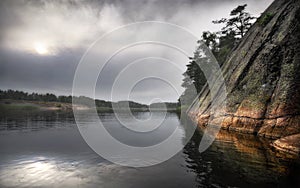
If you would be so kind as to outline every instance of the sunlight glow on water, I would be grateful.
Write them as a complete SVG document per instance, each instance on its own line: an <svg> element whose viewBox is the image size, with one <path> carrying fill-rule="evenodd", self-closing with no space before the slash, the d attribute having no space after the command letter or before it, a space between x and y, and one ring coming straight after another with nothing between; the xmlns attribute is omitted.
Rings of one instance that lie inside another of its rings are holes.
<svg viewBox="0 0 300 188"><path fill-rule="evenodd" d="M40 157L33 157L29 159L11 161L11 164L1 166L0 176L1 184L8 187L74 187L86 185L93 180L93 183L97 182L98 186L104 182L98 175L100 174L104 177L113 177L117 175L126 172L122 168L113 164L101 163L92 165L90 164L85 164L85 161L70 162L64 161L60 161L54 158Z"/></svg>
<svg viewBox="0 0 300 188"><path fill-rule="evenodd" d="M44 187L47 186L52 185L55 183L62 186L65 184L69 186L73 185L77 185L82 179L74 174L78 173L72 164L57 164L57 162L53 160L42 157L38 157L30 160L20 161L16 161L13 165L5 167L1 172L0 176L3 184L6 186L16 187L17 186L22 186L26 187L31 185Z"/></svg>

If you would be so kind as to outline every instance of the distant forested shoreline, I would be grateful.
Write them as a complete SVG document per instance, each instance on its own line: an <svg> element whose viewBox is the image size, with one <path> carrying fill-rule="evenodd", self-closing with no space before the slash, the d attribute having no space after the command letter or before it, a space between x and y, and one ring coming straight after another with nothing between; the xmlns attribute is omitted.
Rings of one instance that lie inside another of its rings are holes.
<svg viewBox="0 0 300 188"><path fill-rule="evenodd" d="M8 89L10 90L0 90L0 100L6 104L12 103L16 103L16 101L23 101L32 102L36 104L48 104L46 105L52 104L56 107L67 106L61 104L72 104L72 98L79 104L85 105L90 102L95 102L97 110L101 112L112 111L114 105L120 108L125 108L129 104L130 109L134 111L148 111L150 107L151 109L158 110L166 106L168 111L177 111L180 107L179 103L164 102L160 103L153 103L149 105L143 104L137 102L131 101L122 101L114 102L97 99L93 99L88 97L82 96L76 97L78 96L65 96L63 95L57 96L51 93L41 94L33 92L31 93L15 90Z"/></svg>

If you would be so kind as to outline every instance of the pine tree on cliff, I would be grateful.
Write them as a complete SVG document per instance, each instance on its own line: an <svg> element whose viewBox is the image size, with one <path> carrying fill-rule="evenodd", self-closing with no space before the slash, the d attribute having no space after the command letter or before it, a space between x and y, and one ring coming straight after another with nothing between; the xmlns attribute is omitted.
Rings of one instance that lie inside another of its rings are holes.
<svg viewBox="0 0 300 188"><path fill-rule="evenodd" d="M245 7L246 9L247 4L243 4L245 5L241 5L232 10L230 14L231 17L229 18L221 18L223 19L213 21L213 23L217 24L221 24L225 23L227 25L226 26L222 28L221 33L226 35L232 33L234 33L235 36L239 38L241 38L244 36L251 26L254 19L256 19L255 17L251 16L249 12L245 12Z"/></svg>
<svg viewBox="0 0 300 188"><path fill-rule="evenodd" d="M251 25L251 20L256 19L249 14L251 13L245 12L246 4L237 7L230 12L231 19L223 18L221 20L213 21L213 23L218 24L225 23L226 25L221 31L216 33L212 33L208 31L203 32L201 41L198 41L199 46L197 46L193 57L190 57L190 61L187 65L187 69L184 75L183 83L182 85L185 89L184 95L186 99L191 100L188 96L193 88L194 86L198 94L202 89L202 88L206 83L206 79L203 73L198 65L200 62L204 63L208 60L204 56L200 55L201 43L203 43L209 48L216 58L220 65L224 63L227 57L243 35L248 31Z"/></svg>

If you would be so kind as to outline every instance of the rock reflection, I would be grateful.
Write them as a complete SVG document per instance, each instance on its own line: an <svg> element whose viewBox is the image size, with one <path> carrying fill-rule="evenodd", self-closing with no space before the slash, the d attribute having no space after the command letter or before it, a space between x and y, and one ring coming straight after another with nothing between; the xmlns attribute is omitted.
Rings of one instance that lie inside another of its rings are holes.
<svg viewBox="0 0 300 188"><path fill-rule="evenodd" d="M299 186L300 174L299 165L295 165L295 160L279 154L270 149L269 141L250 135L243 135L220 132L212 146L206 152L199 154L198 147L202 136L200 131L196 131L184 150L162 164L147 168L126 168L112 164L95 154L86 144L80 135L73 118L60 112L38 113L37 114L8 116L0 118L0 146L1 150L0 161L0 187L124 187L198 187L295 187ZM194 132L194 128L188 118L180 117L182 133L178 135L184 143L187 139L188 133ZM112 114L103 114L99 117L107 123L112 132L118 133L120 126ZM171 121L167 121L168 128L178 124L178 117L174 114L168 114ZM152 136L144 140L146 144L160 138L166 132L162 131L156 137ZM125 141L137 142L129 136L124 136ZM88 118L87 125L93 120ZM139 114L141 118L144 114ZM9 127L10 120L12 125Z"/></svg>
<svg viewBox="0 0 300 188"><path fill-rule="evenodd" d="M220 186L224 185L237 186L247 186L251 185L266 186L278 185L277 182L284 186L291 184L290 178L295 176L299 179L299 175L290 169L299 169L299 165L296 159L274 152L270 146L270 140L259 138L253 135L247 135L232 133L225 131L220 131L213 145L206 151L200 154L198 148L202 135L201 130L194 134L193 138L185 148L183 152L187 155L186 157L187 167L196 173L198 183L200 187L211 185Z"/></svg>

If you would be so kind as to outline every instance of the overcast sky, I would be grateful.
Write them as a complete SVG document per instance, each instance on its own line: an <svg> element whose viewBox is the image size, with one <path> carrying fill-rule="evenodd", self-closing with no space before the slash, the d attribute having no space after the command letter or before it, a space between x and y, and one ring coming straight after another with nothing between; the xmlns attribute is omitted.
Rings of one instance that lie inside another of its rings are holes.
<svg viewBox="0 0 300 188"><path fill-rule="evenodd" d="M26 91L43 93L50 92L59 95L71 95L74 74L77 66L82 56L90 45L98 38L104 34L126 24L141 21L147 21L151 20L167 22L181 26L187 29L200 39L202 31L217 31L222 26L213 24L210 21L224 17L228 17L229 12L238 5L248 4L247 11L256 16L260 15L270 4L273 0L147 0L124 0L98 1L94 0L88 1L44 1L0 0L0 89L14 89ZM113 81L127 65L138 59L153 56L174 60L174 53L170 53L170 49L149 44L137 47L132 47L113 59L110 65L105 68L100 74L96 89L96 98L110 100L110 92ZM175 101L182 90L175 92L173 87L158 79L147 79L135 85L130 95L130 99L149 104L153 98L160 98L165 101ZM167 61L160 59L145 59L142 66L131 66L132 70L126 73L130 75L138 72L144 74L144 70L155 72L159 74L171 76L178 88L188 60L178 56L179 69L167 68ZM173 36L161 31L157 27L149 25L145 31L141 30L131 36L136 38L146 35L157 35L162 39ZM120 94L112 100L121 100L126 98L126 86L119 85L116 92ZM118 44L119 40L115 40L110 43L100 46L98 50L102 53L112 53L109 49L112 44ZM88 92L82 86L82 95L94 96ZM123 75L122 81L126 83L128 77ZM131 37L121 39L131 41ZM88 69L85 74L89 75ZM179 39L175 36L174 40Z"/></svg>

